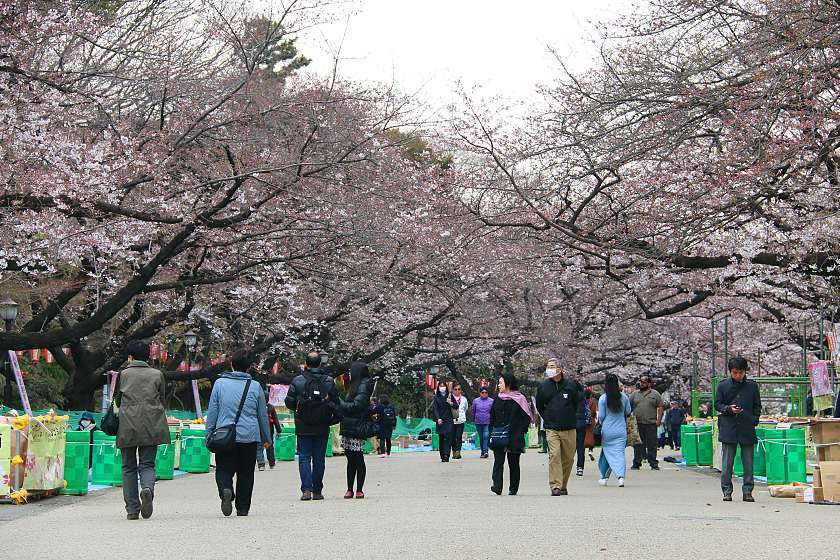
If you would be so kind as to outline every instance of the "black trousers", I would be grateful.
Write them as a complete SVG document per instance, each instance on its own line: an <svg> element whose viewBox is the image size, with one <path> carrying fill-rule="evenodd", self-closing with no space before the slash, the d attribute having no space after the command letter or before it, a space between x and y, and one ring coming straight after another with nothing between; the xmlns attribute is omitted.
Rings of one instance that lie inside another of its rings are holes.
<svg viewBox="0 0 840 560"><path fill-rule="evenodd" d="M657 428L656 424L638 424L638 429L642 444L634 446L634 452L633 467L641 467L642 460L646 458L650 466L654 467L658 466L657 451L658 451L657 432Z"/></svg>
<svg viewBox="0 0 840 560"><path fill-rule="evenodd" d="M463 436L465 424L454 424L454 431L452 437L452 447L453 451L460 452L462 448Z"/></svg>
<svg viewBox="0 0 840 560"><path fill-rule="evenodd" d="M237 443L232 451L216 453L216 467L215 476L220 498L224 489L229 489L234 492L235 506L237 512L248 512L250 508L254 482L257 447L261 444L255 443ZM236 479L235 490L233 479L235 475Z"/></svg>
<svg viewBox="0 0 840 560"><path fill-rule="evenodd" d="M507 452L502 449L493 449L494 461L492 475L493 487L500 490L503 486L503 475L505 459L507 459L510 475L510 479L509 492L515 494L518 492L520 481L520 454Z"/></svg>
<svg viewBox="0 0 840 560"><path fill-rule="evenodd" d="M382 428L379 435L379 450L380 454L384 454L391 455L392 443L393 428Z"/></svg>
<svg viewBox="0 0 840 560"><path fill-rule="evenodd" d="M366 468L363 451L351 451L345 450L345 454L347 461L347 489L352 492L354 487L355 481L357 491L362 492L366 476Z"/></svg>
<svg viewBox="0 0 840 560"><path fill-rule="evenodd" d="M441 460L447 460L450 458L452 443L452 432L450 432L439 434L439 452Z"/></svg>
<svg viewBox="0 0 840 560"><path fill-rule="evenodd" d="M576 467L583 470L585 463L585 451L584 444L587 428L576 428L576 443L577 463Z"/></svg>

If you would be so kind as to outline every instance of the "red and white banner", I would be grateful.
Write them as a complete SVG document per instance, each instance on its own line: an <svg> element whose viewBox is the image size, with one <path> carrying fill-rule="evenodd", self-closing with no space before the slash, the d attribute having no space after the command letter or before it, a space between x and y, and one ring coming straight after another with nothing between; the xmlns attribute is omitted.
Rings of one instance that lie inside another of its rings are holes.
<svg viewBox="0 0 840 560"><path fill-rule="evenodd" d="M274 365L272 367L272 375L276 375L275 376L279 374L280 365L279 361L275 361Z"/></svg>
<svg viewBox="0 0 840 560"><path fill-rule="evenodd" d="M54 361L54 357L51 352L47 349L43 350L45 357L46 363L51 365Z"/></svg>

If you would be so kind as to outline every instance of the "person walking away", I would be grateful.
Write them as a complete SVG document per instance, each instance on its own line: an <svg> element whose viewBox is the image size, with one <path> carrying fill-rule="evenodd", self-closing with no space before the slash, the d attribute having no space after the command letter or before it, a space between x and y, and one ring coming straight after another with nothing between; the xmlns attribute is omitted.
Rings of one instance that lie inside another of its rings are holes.
<svg viewBox="0 0 840 560"><path fill-rule="evenodd" d="M537 410L543 419L549 450L549 483L552 496L568 495L567 485L575 459L576 445L576 416L581 394L575 384L565 378L564 372L557 359L552 359L547 362L545 373L546 378L538 388L536 398Z"/></svg>
<svg viewBox="0 0 840 560"><path fill-rule="evenodd" d="M594 427L597 421L597 399L593 398L592 390L589 386L585 393L590 411L590 423L587 428L584 443L584 447L588 450L588 454L590 461L594 461L594 449L596 445L596 440L594 432Z"/></svg>
<svg viewBox="0 0 840 560"><path fill-rule="evenodd" d="M390 457L392 448L392 442L393 432L397 424L397 416L396 411L391 403L388 395L382 395L380 401L381 413L379 419L380 433L379 431L380 451L380 458Z"/></svg>
<svg viewBox="0 0 840 560"><path fill-rule="evenodd" d="M630 398L620 390L618 378L615 374L607 374L605 381L605 393L599 398L598 405L597 421L601 428L602 440L602 446L598 464L600 474L599 485L606 486L612 473L617 477L619 487L623 487L625 483L626 466L625 451L627 444L627 428L626 419L631 413Z"/></svg>
<svg viewBox="0 0 840 560"><path fill-rule="evenodd" d="M681 450L681 426L686 423L687 417L687 413L678 400L674 400L670 402L671 407L668 412L667 418L668 424L667 424L669 432L671 436L671 441L676 450Z"/></svg>
<svg viewBox="0 0 840 560"><path fill-rule="evenodd" d="M215 453L215 479L221 503L221 510L224 516L230 516L235 505L237 516L247 516L250 510L254 483L254 473L258 449L262 451L270 446L270 430L266 409L267 405L264 392L258 383L254 381L248 371L256 360L251 348L245 347L234 352L231 357L231 371L223 374L213 385L206 417L206 430L208 438L217 427L236 424L236 442L234 448ZM241 405L241 411L236 419Z"/></svg>
<svg viewBox="0 0 840 560"><path fill-rule="evenodd" d="M371 396L370 398L369 405L370 417L381 417L383 410L383 408L377 397ZM380 444L379 438L377 433L377 437L371 439L371 454L379 454L383 453Z"/></svg>
<svg viewBox="0 0 840 560"><path fill-rule="evenodd" d="M754 447L757 443L756 427L759 422L762 407L758 384L754 381L746 378L749 367L748 362L741 355L730 359L728 363L730 377L720 383L717 388L715 398L715 407L718 413L719 440L722 445L722 457L721 486L723 494L723 501L732 501L733 486L732 481L733 468L737 447L741 446L741 456L744 470L742 490L743 502L755 502L752 493L754 486Z"/></svg>
<svg viewBox="0 0 840 560"><path fill-rule="evenodd" d="M647 375L643 375L639 381L639 390L633 392L630 398L631 406L636 419L639 433L642 443L634 446L634 457L631 469L638 470L641 466L642 460L646 458L652 470L659 470L657 455L658 448L657 439L657 428L661 425L664 408L664 404L661 394L652 387L651 378Z"/></svg>
<svg viewBox="0 0 840 560"><path fill-rule="evenodd" d="M580 399L576 416L576 453L577 455L576 476L583 476L585 463L586 441L587 432L591 428L592 416L589 399L591 395L591 391L585 390L579 382L575 382L580 392Z"/></svg>
<svg viewBox="0 0 840 560"><path fill-rule="evenodd" d="M520 455L525 452L526 435L532 419L532 412L526 397L518 389L518 380L511 374L503 373L498 382L499 393L491 406L490 419L491 434L494 430L506 429L508 437L505 445L493 446L494 459L491 491L498 495L502 493L504 464L507 459L510 474L509 495L517 495L520 483Z"/></svg>
<svg viewBox="0 0 840 560"><path fill-rule="evenodd" d="M134 339L127 346L128 365L118 376L115 393L115 403L119 410L119 426L115 444L121 451L122 461L123 494L128 520L137 520L141 514L144 520L152 516L155 485L155 460L158 445L170 443L170 437L164 406L165 392L165 380L162 373L148 365L149 343Z"/></svg>
<svg viewBox="0 0 840 560"><path fill-rule="evenodd" d="M257 455L258 471L265 471L265 461L267 460L271 470L275 469L276 461L274 444L275 438L275 432L278 435L282 434L282 426L277 415L276 410L273 405L267 403L267 417L269 429L269 447L265 448L258 446L257 451ZM266 395L266 402L268 400Z"/></svg>
<svg viewBox="0 0 840 560"><path fill-rule="evenodd" d="M452 455L454 459L462 459L461 453L463 440L464 427L467 420L468 400L462 394L462 388L460 384L455 384L452 390L454 403L457 407L455 412L453 412L453 424Z"/></svg>
<svg viewBox="0 0 840 560"><path fill-rule="evenodd" d="M494 399L490 398L486 387L481 387L480 396L473 400L472 406L474 421L477 431L480 444L481 453L480 458L488 458L489 454L489 436L490 414Z"/></svg>
<svg viewBox="0 0 840 560"><path fill-rule="evenodd" d="M445 382L441 381L438 385L435 397L433 401L433 414L436 425L436 430L439 437L439 451L441 462L449 462L453 435L454 431L454 423L453 412L457 410L457 406L451 396Z"/></svg>
<svg viewBox="0 0 840 560"><path fill-rule="evenodd" d="M364 449L367 438L373 435L365 430L373 429L372 423L379 418L375 411L369 404L374 387L373 380L370 376L367 364L361 361L356 361L351 364L350 383L347 397L341 403L341 411L343 416L340 428L341 446L344 451L347 462L347 490L344 495L344 499L352 499L354 495L354 482L356 487L355 498L360 499L365 498L363 490L366 474L366 467L364 457Z"/></svg>
<svg viewBox="0 0 840 560"><path fill-rule="evenodd" d="M321 357L318 351L312 350L307 355L303 372L294 378L289 388L285 402L286 407L295 413L295 422L301 484L301 501L323 500L323 480L325 469L325 457L327 444L330 439L330 428L339 414L340 404L334 380L321 369Z"/></svg>

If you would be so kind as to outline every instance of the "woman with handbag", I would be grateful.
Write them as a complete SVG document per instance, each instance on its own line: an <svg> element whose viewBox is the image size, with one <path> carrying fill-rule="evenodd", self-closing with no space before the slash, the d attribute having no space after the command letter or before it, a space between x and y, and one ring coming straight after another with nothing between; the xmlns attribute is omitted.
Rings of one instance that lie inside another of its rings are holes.
<svg viewBox="0 0 840 560"><path fill-rule="evenodd" d="M605 394L599 398L596 430L600 430L601 435L602 447L598 465L601 476L599 480L599 485L606 486L612 472L616 475L620 488L625 485L626 462L625 451L628 439L627 426L627 418L631 413L630 398L620 390L618 377L614 374L607 374L605 381Z"/></svg>
<svg viewBox="0 0 840 560"><path fill-rule="evenodd" d="M520 481L520 457L525 449L525 438L532 419L532 413L527 398L518 391L518 382L512 374L504 373L498 383L499 393L491 408L490 417L490 433L489 444L494 454L491 491L498 495L502 494L504 464L506 459L510 472L509 495L517 495Z"/></svg>
<svg viewBox="0 0 840 560"><path fill-rule="evenodd" d="M264 391L247 373L256 359L251 348L242 348L233 353L231 360L232 371L224 374L214 383L209 402L206 419L207 446L215 452L215 478L221 502L222 515L230 516L234 505L238 516L247 516L251 506L257 450L261 443L264 449L270 447L270 436ZM236 479L234 492L234 475Z"/></svg>
<svg viewBox="0 0 840 560"><path fill-rule="evenodd" d="M373 380L370 376L367 363L359 361L354 361L351 366L350 380L347 397L341 401L340 406L343 416L340 427L341 443L347 462L347 489L344 499L361 499L365 497L363 490L366 474L366 467L364 457L365 440L379 433L378 418L369 405L374 388ZM356 490L354 495L354 482Z"/></svg>

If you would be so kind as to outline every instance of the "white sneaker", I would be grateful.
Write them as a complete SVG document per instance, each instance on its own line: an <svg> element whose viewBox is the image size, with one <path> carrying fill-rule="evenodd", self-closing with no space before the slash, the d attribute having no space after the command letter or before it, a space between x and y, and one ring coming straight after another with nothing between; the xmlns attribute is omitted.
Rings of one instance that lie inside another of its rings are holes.
<svg viewBox="0 0 840 560"><path fill-rule="evenodd" d="M601 478L598 482L600 486L607 486L608 481L609 480L605 478Z"/></svg>
<svg viewBox="0 0 840 560"><path fill-rule="evenodd" d="M621 478L618 478L618 486L620 487L624 487L625 485L625 481L623 477L619 477Z"/></svg>
<svg viewBox="0 0 840 560"><path fill-rule="evenodd" d="M380 457L381 458L386 458L386 455L385 454L381 454Z"/></svg>

